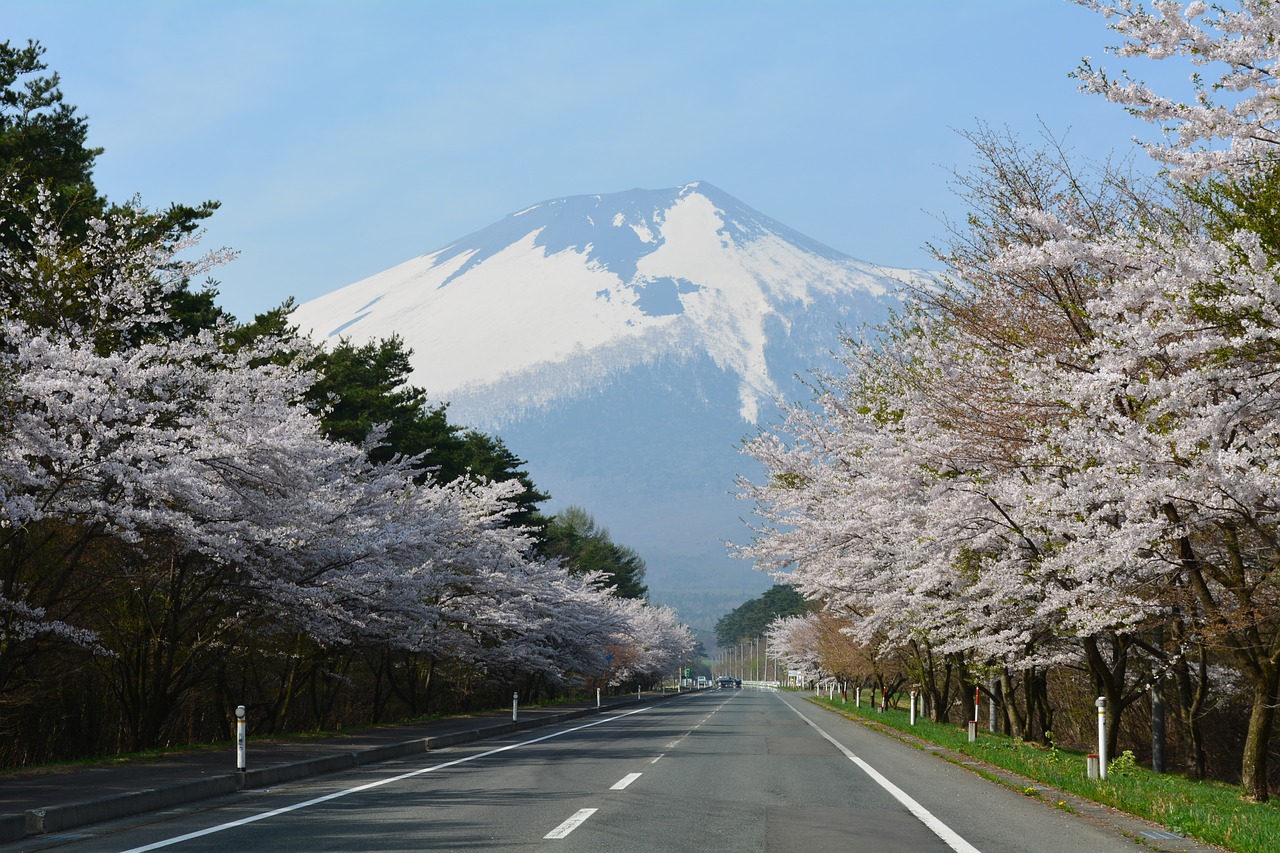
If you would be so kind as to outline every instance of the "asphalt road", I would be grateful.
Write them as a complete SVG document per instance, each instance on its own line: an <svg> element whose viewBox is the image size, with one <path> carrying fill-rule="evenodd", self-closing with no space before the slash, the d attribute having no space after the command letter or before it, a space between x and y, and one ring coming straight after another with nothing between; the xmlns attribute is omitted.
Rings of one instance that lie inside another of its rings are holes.
<svg viewBox="0 0 1280 853"><path fill-rule="evenodd" d="M1116 832L984 780L968 771L809 705L795 695L747 689L706 691L684 699L422 756L264 791L245 792L203 804L14 844L0 849L90 851L324 851L521 850L605 853L613 851L855 851L1079 853L1133 852L1138 845Z"/></svg>

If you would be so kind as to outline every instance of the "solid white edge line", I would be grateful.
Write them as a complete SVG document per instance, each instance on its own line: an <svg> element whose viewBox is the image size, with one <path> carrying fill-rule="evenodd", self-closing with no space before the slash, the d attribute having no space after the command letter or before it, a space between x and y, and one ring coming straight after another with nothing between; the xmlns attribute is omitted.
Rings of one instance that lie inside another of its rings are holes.
<svg viewBox="0 0 1280 853"><path fill-rule="evenodd" d="M634 772L628 774L611 786L610 790L623 790L643 774L638 772Z"/></svg>
<svg viewBox="0 0 1280 853"><path fill-rule="evenodd" d="M948 826L881 774L877 770L835 739L792 705L784 700L784 704L788 707L824 738L832 744L903 805L919 820L945 843L958 853L981 853Z"/></svg>
<svg viewBox="0 0 1280 853"><path fill-rule="evenodd" d="M577 828L598 810L594 808L585 808L580 810L557 827L545 835L543 839L557 839L564 838Z"/></svg>
<svg viewBox="0 0 1280 853"><path fill-rule="evenodd" d="M127 850L122 853L143 853L241 826L389 784L551 739L606 723L614 722L625 717L651 710L653 706L638 709L539 737L423 768L328 794L302 802L161 841Z"/></svg>

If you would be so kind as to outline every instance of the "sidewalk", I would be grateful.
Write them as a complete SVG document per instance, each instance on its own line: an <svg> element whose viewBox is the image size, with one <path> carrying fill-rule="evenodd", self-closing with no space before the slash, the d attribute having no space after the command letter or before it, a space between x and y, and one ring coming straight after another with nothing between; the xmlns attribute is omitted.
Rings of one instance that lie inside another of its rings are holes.
<svg viewBox="0 0 1280 853"><path fill-rule="evenodd" d="M247 772L237 773L235 746L178 753L112 766L67 769L44 773L20 771L0 775L0 844L214 797L389 760L531 728L555 724L617 708L634 706L690 694L684 691L604 698L598 710L595 700L544 707L519 708L516 723L507 710L434 720L423 723L375 727L329 738L282 740L250 740L247 747Z"/></svg>

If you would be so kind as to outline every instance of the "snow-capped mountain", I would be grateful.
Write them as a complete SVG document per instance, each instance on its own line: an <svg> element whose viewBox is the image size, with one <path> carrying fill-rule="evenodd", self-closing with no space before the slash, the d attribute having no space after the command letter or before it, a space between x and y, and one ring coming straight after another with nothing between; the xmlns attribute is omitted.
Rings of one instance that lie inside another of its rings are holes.
<svg viewBox="0 0 1280 853"><path fill-rule="evenodd" d="M890 271L849 258L774 221L705 182L675 188L562 198L530 206L447 246L304 304L292 319L319 339L349 338L358 343L399 333L413 351L414 383L450 406L450 420L497 433L525 460L536 484L553 495L553 507L580 504L647 560L652 597L677 604L692 621L692 589L735 605L770 583L742 562L725 557L724 539L746 540L741 507L729 496L733 478L747 464L734 445L774 412L774 400L807 397L796 377L821 366L838 346L839 329L882 321L900 281L925 275L917 271Z"/></svg>

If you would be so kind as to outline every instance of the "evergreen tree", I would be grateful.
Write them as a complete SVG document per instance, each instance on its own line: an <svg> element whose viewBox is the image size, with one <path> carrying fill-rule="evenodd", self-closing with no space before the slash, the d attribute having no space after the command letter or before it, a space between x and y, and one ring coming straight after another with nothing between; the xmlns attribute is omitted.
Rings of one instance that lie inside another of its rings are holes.
<svg viewBox="0 0 1280 853"><path fill-rule="evenodd" d="M634 549L613 542L607 529L599 526L587 510L572 505L551 518L546 525L542 548L547 556L563 559L573 573L602 572L608 585L615 587L614 595L625 598L644 599L648 593L647 586L643 583L646 567L644 561Z"/></svg>
<svg viewBox="0 0 1280 853"><path fill-rule="evenodd" d="M509 522L517 526L536 525L536 505L548 497L538 490L522 467L525 462L514 455L500 439L449 423L446 405L431 405L424 390L408 383L412 368L402 338L394 336L358 346L345 339L318 357L315 366L321 375L307 397L314 410L324 410L323 425L328 437L363 445L378 427L386 431L379 443L368 452L374 462L385 462L396 456L422 456L423 475L429 472L443 483L466 477L499 481L518 480L525 490L509 501L515 506ZM258 317L258 325L266 330L282 320L277 313Z"/></svg>
<svg viewBox="0 0 1280 853"><path fill-rule="evenodd" d="M58 74L41 75L47 67L41 58L45 49L32 40L24 47L16 47L7 41L0 43L0 170L8 180L16 181L20 200L32 200L37 186L48 186L63 203L59 215L80 222L105 210L105 201L98 196L91 178L94 161L103 149L87 147L88 121L64 102ZM4 224L3 241L9 246L13 235L30 223L10 221Z"/></svg>
<svg viewBox="0 0 1280 853"><path fill-rule="evenodd" d="M58 73L45 74L44 48L32 40L23 47L0 41L0 178L8 183L5 208L0 219L0 247L17 257L30 256L31 219L27 212L40 193L60 231L72 238L83 238L87 222L111 214L116 222L126 224L136 246L161 244L172 246L193 234L201 221L215 212L219 204L209 200L197 206L173 204L162 213L143 211L136 206L109 206L92 182L92 168L102 149L87 146L88 120L63 100ZM194 292L186 281L167 293L165 299L172 322L155 325L150 331L166 337L182 336L213 327L227 315L213 303L218 292L211 282ZM61 318L52 313L42 319L38 313L34 319L51 326ZM95 271L86 267L81 275L92 276Z"/></svg>
<svg viewBox="0 0 1280 853"><path fill-rule="evenodd" d="M746 638L764 635L772 622L777 618L803 615L809 611L806 601L794 587L787 585L775 585L757 598L749 600L718 620L714 630L718 645L723 647L735 644Z"/></svg>

